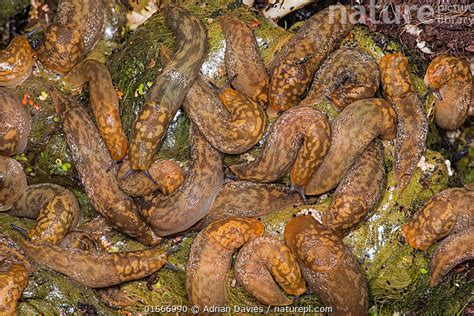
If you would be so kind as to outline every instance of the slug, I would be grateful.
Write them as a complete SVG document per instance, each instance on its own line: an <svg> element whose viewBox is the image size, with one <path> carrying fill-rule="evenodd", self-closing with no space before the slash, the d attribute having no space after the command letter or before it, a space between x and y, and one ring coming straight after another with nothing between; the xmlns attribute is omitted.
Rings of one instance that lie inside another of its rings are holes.
<svg viewBox="0 0 474 316"><path fill-rule="evenodd" d="M232 218L218 221L211 224L197 235L192 244L188 262L186 266L186 290L189 300L195 305L199 307L202 312L205 307L218 306L224 306L226 301L225 280L232 261L232 256L234 252L248 242L262 235L264 231L264 227L262 223L255 219L249 218Z"/></svg>
<svg viewBox="0 0 474 316"><path fill-rule="evenodd" d="M62 80L75 86L80 86L87 82L89 83L90 97L91 107L100 133L113 160L120 161L126 156L128 148L128 141L123 130L120 115L119 104L119 100L113 84L111 76L106 66L95 60L86 60L73 68Z"/></svg>
<svg viewBox="0 0 474 316"><path fill-rule="evenodd" d="M262 137L265 129L266 121L266 116L260 105L250 99L241 93L230 88L222 89L219 93L205 82L203 77L199 76L189 90L183 104L183 108L190 119L197 127L206 138L211 145L222 153L233 154L238 154L246 151L253 147ZM166 47L162 46L160 50L161 59L164 64L168 63L171 57L170 50Z"/></svg>
<svg viewBox="0 0 474 316"><path fill-rule="evenodd" d="M290 220L285 227L284 238L286 244L296 256L305 277L314 294L321 300L324 306L331 306L335 315L368 315L368 295L367 282L355 259L343 243L341 239L328 228L322 225L311 216L299 216Z"/></svg>
<svg viewBox="0 0 474 316"><path fill-rule="evenodd" d="M0 156L0 213L9 210L13 206L15 202L21 198L27 187L27 179L22 167L20 163L13 159L8 157Z"/></svg>
<svg viewBox="0 0 474 316"><path fill-rule="evenodd" d="M140 208L141 213L146 220L157 234L161 236L166 236L181 232L192 226L208 213L217 194L221 188L224 180L224 176L222 168L222 155L211 146L200 132L195 128L191 127L190 135L191 135L191 160L193 164L183 184L178 190L167 196L159 195L146 197Z"/></svg>
<svg viewBox="0 0 474 316"><path fill-rule="evenodd" d="M56 106L59 110L60 118L67 143L85 191L95 209L122 232L134 238L147 245L155 245L161 240L140 217L137 212L133 200L120 190L118 184L115 172L105 170L112 164L112 160L102 139L97 129L85 111L80 105L52 90L51 95Z"/></svg>
<svg viewBox="0 0 474 316"><path fill-rule="evenodd" d="M89 53L102 35L105 17L105 6L102 1L90 0L60 0L58 6L54 21L45 31L44 36L44 40L37 53L39 61L46 67L56 72L63 74L67 73Z"/></svg>
<svg viewBox="0 0 474 316"><path fill-rule="evenodd" d="M361 219L377 205L384 191L385 185L384 150L380 141L375 139L357 159L348 171L337 187L330 205L323 218L323 224L328 227L336 233L343 235L352 227L359 223Z"/></svg>
<svg viewBox="0 0 474 316"><path fill-rule="evenodd" d="M472 97L471 92L473 81L472 75L468 61L464 59L444 55L437 57L431 62L426 71L425 80L426 85L436 92L435 95L439 97L435 103L435 120L437 125L443 129L450 130L455 130L461 126L467 118Z"/></svg>
<svg viewBox="0 0 474 316"><path fill-rule="evenodd" d="M226 218L237 217L259 217L290 206L297 206L303 203L300 196L291 191L288 187L280 184L263 184L241 181L229 181L224 184L216 197L208 214L192 228L199 230L207 226L212 222Z"/></svg>
<svg viewBox="0 0 474 316"><path fill-rule="evenodd" d="M96 251L103 251L98 241L97 241L92 237L88 233L80 231L71 231L62 239L59 245L62 248L66 248L79 249L92 252Z"/></svg>
<svg viewBox="0 0 474 316"><path fill-rule="evenodd" d="M430 266L430 288L440 284L445 276L453 269L461 263L474 259L474 247L472 242L474 239L474 226L472 226L467 229L449 236L440 243L437 248L431 259Z"/></svg>
<svg viewBox="0 0 474 316"><path fill-rule="evenodd" d="M408 66L408 59L400 53L385 55L380 61L381 79L383 89L388 100L392 103L397 114L398 121L397 128L397 134L395 142L394 159L393 169L395 181L400 192L408 185L426 148L426 141L428 129L428 122L422 106L422 104L415 91L411 81Z"/></svg>
<svg viewBox="0 0 474 316"><path fill-rule="evenodd" d="M23 83L30 75L32 71L34 51L30 45L28 38L25 36L15 36L13 39L5 50L0 50L0 86L3 86L13 88Z"/></svg>
<svg viewBox="0 0 474 316"><path fill-rule="evenodd" d="M237 165L230 166L230 170L235 174L238 179L261 182L272 182L282 177L287 170L291 167L291 182L293 186L297 188L306 185L314 171L319 167L330 146L331 128L324 115L316 109L309 107L296 107L284 112L270 128L265 138L265 141L260 156L254 161Z"/></svg>
<svg viewBox="0 0 474 316"><path fill-rule="evenodd" d="M380 72L377 63L369 54L362 50L357 48L342 48L337 50L327 59L316 73L312 84L305 99L300 104L302 105L313 106L328 98L338 111L340 111L350 104L358 100L372 98L375 94L378 88L380 81Z"/></svg>
<svg viewBox="0 0 474 316"><path fill-rule="evenodd" d="M71 228L77 226L82 216L79 205L74 195L68 190L58 185L47 183L29 186L21 198L15 204L9 214L15 216L28 215L24 217L35 218L37 222L36 226L28 231L29 238L34 242L43 242L58 245Z"/></svg>
<svg viewBox="0 0 474 316"><path fill-rule="evenodd" d="M354 26L349 17L352 11L349 6L335 5L327 8L317 13L310 18L305 23L292 38L287 45L280 50L275 56L271 63L269 95L269 114L273 116L279 113L297 105L300 102L313 78L314 74L326 58L336 47L341 40L350 33Z"/></svg>
<svg viewBox="0 0 474 316"><path fill-rule="evenodd" d="M201 22L187 11L177 6L169 5L163 9L164 14L168 25L172 30L178 42L178 48L172 59L158 76L147 95L146 100L134 124L129 154L130 158L130 165L132 170L147 170L153 161L155 153L178 109L182 104L189 89L198 75L207 52L207 37L205 29Z"/></svg>
<svg viewBox="0 0 474 316"><path fill-rule="evenodd" d="M261 58L256 40L250 28L242 21L235 17L227 15L219 18L219 21L224 33L226 46L225 51L225 66L229 78L234 78L232 85L236 90L242 93L265 108L268 102L269 77L264 64Z"/></svg>
<svg viewBox="0 0 474 316"><path fill-rule="evenodd" d="M31 120L28 111L23 108L16 98L11 95L6 89L0 87L0 155L10 156L21 153L25 150L31 126Z"/></svg>
<svg viewBox="0 0 474 316"><path fill-rule="evenodd" d="M125 160L120 167L117 176L121 190L130 196L135 197L144 196L158 190L165 195L168 195L178 189L184 181L184 170L175 162L170 160L154 161L148 170L148 171L152 179L155 179L156 184L148 177L142 173L135 173L125 178L126 171L130 170L130 164L129 160Z"/></svg>
<svg viewBox="0 0 474 316"><path fill-rule="evenodd" d="M115 253L107 253L77 249L67 248L46 244L38 244L22 239L18 242L22 248L32 259L40 264L65 275L77 282L85 286L92 288L100 288L107 287L130 281L139 279L149 275L161 269L167 260L168 252L159 248L155 248L131 252Z"/></svg>
<svg viewBox="0 0 474 316"><path fill-rule="evenodd" d="M336 118L332 124L332 133L331 146L321 165L313 174L310 180L305 187L304 194L313 195L318 195L329 191L335 188L359 156L374 139L380 136L382 139L389 140L395 138L396 130L396 114L392 107L383 99L367 99L357 101L347 106Z"/></svg>
<svg viewBox="0 0 474 316"><path fill-rule="evenodd" d="M426 250L433 243L449 234L458 232L466 228L474 225L474 191L463 188L453 188L444 190L431 198L415 215L408 223L402 226L403 233L406 240L411 247L422 250Z"/></svg>
<svg viewBox="0 0 474 316"><path fill-rule="evenodd" d="M283 242L269 237L258 237L243 246L238 255L234 267L236 280L248 292L264 305L278 306L291 305L294 301L285 295L285 292L291 295L299 296L306 292L306 283L295 256L291 252L289 248L285 246Z"/></svg>

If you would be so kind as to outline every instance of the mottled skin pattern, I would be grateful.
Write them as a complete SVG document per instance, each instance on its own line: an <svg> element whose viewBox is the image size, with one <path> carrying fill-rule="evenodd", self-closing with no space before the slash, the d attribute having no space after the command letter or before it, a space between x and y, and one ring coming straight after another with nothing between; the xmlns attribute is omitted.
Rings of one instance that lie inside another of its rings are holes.
<svg viewBox="0 0 474 316"><path fill-rule="evenodd" d="M318 168L329 149L331 132L330 126L325 117L322 113L315 109L310 107L297 107L287 111L277 119L270 128L265 138L265 142L261 154L257 159L251 162L230 166L230 170L240 179L261 182L272 182L280 178L291 167L291 183L296 186L304 186L309 180L314 171Z"/></svg>
<svg viewBox="0 0 474 316"><path fill-rule="evenodd" d="M191 160L193 164L184 182L178 190L167 196L159 195L151 195L146 197L140 209L141 213L157 234L161 236L165 236L181 232L191 227L208 213L217 194L220 190L224 180L224 176L222 168L222 155L211 146L200 132L195 128L191 128Z"/></svg>
<svg viewBox="0 0 474 316"><path fill-rule="evenodd" d="M20 102L5 89L0 87L0 155L11 156L23 152L27 144L29 134L31 125L30 117L28 111L21 106Z"/></svg>
<svg viewBox="0 0 474 316"><path fill-rule="evenodd" d="M39 48L37 55L42 64L48 68L59 73L67 73L88 54L102 35L105 16L105 7L103 1L99 0L60 0L54 22L45 31L43 44Z"/></svg>
<svg viewBox="0 0 474 316"><path fill-rule="evenodd" d="M27 254L35 261L45 266L58 272L62 273L81 284L91 288L99 288L111 286L125 282L139 279L149 275L159 270L166 262L168 254L163 249L157 248L131 252L113 253L107 253L68 248L64 248L47 244L38 244L32 243L26 240L20 240L20 245Z"/></svg>
<svg viewBox="0 0 474 316"><path fill-rule="evenodd" d="M137 118L134 125L129 154L131 169L136 170L147 170L153 161L155 153L161 142L176 112L183 102L187 92L192 85L198 74L207 52L207 37L205 29L201 22L184 9L170 5L163 9L164 14L168 25L177 39L178 47L172 59L158 76L147 95L146 101Z"/></svg>
<svg viewBox="0 0 474 316"><path fill-rule="evenodd" d="M394 160L394 177L399 191L402 191L409 183L425 150L428 130L428 122L420 100L415 92L414 87L410 79L408 59L400 53L386 55L382 58L379 65L380 66L383 89L388 100L392 103L397 114L397 136L395 141Z"/></svg>
<svg viewBox="0 0 474 316"><path fill-rule="evenodd" d="M230 79L236 77L232 82L232 86L237 90L264 107L268 104L269 77L264 64L261 58L256 40L251 30L244 22L233 16L224 16L219 18L219 21L224 33L226 45L225 56L225 64L227 73Z"/></svg>
<svg viewBox="0 0 474 316"><path fill-rule="evenodd" d="M155 181L156 185L143 173L133 173L124 179L125 174L130 168L130 164L129 160L125 160L121 165L117 175L120 187L124 192L133 197L144 196L158 190L165 195L169 195L181 186L185 179L185 175L183 170L178 163L171 160L158 160L152 163L148 171L151 176Z"/></svg>
<svg viewBox="0 0 474 316"><path fill-rule="evenodd" d="M26 176L20 163L13 159L5 156L0 156L0 212L6 211L10 209L16 201L20 199L22 195L25 191L27 187L27 181Z"/></svg>
<svg viewBox="0 0 474 316"><path fill-rule="evenodd" d="M323 217L323 224L328 227L336 233L343 235L352 227L359 223L378 203L384 191L385 185L384 151L381 143L378 139L374 140L356 160L339 184L335 192L328 210Z"/></svg>
<svg viewBox="0 0 474 316"><path fill-rule="evenodd" d="M313 78L314 74L321 64L331 52L335 49L337 45L352 29L354 25L350 23L349 14L353 11L348 7L338 5L336 6L331 6L317 13L305 22L305 23L293 37L286 46L279 51L275 56L271 64L269 96L269 114L273 115L297 105L300 102Z"/></svg>
<svg viewBox="0 0 474 316"><path fill-rule="evenodd" d="M339 237L312 217L307 215L294 218L287 223L284 235L285 243L297 257L305 277L314 294L321 300L324 306L332 306L334 315L368 315L368 295L367 282L355 259Z"/></svg>
<svg viewBox="0 0 474 316"><path fill-rule="evenodd" d="M183 104L183 108L188 116L206 138L211 145L222 153L233 154L238 154L246 151L253 147L262 137L265 129L266 121L266 114L259 105L238 91L229 88L225 89L219 93L206 82L203 76L199 76L189 90ZM167 64L171 58L171 51L166 47L161 47L160 52L160 56L163 63Z"/></svg>
<svg viewBox="0 0 474 316"><path fill-rule="evenodd" d="M28 235L33 242L43 242L55 245L59 244L69 230L77 225L81 218L81 211L78 203L74 195L67 189L58 185L47 183L29 186L19 201L16 202L9 214L12 215L36 218L37 222L36 226L28 231Z"/></svg>
<svg viewBox="0 0 474 316"><path fill-rule="evenodd" d="M380 73L377 62L366 52L357 48L342 48L337 50L326 60L318 71L305 99L300 104L302 105L313 106L327 99L329 99L336 109L340 111L350 104L358 100L372 98L375 94L378 88L380 81Z"/></svg>
<svg viewBox="0 0 474 316"><path fill-rule="evenodd" d="M437 99L435 105L435 116L436 124L440 127L447 130L454 130L460 127L467 118L472 97L471 92L473 81L472 75L468 61L464 59L444 55L435 58L428 67L425 77L425 82L427 86L439 92L441 99Z"/></svg>
<svg viewBox="0 0 474 316"><path fill-rule="evenodd" d="M74 101L66 99L58 93L53 91L51 95L56 106L59 110L61 122L70 151L85 191L95 209L112 223L121 231L147 245L155 245L161 240L140 217L132 199L119 189L115 170L106 171L113 161L97 129L84 109Z"/></svg>
<svg viewBox="0 0 474 316"><path fill-rule="evenodd" d="M127 153L128 147L128 141L123 130L121 121L118 96L114 87L110 73L105 65L95 60L86 60L73 68L63 80L75 86L80 86L87 82L89 83L90 99L91 106L97 125L99 131L113 160L118 161L122 160Z"/></svg>
<svg viewBox="0 0 474 316"><path fill-rule="evenodd" d="M357 101L347 106L332 123L332 133L331 146L321 165L313 174L305 189L305 194L310 195L318 195L329 191L335 188L359 156L375 138L380 137L386 140L390 140L395 137L396 127L396 114L392 107L383 99L368 99Z"/></svg>
<svg viewBox="0 0 474 316"><path fill-rule="evenodd" d="M431 198L415 215L407 224L403 225L402 230L407 242L414 248L425 250L438 240L452 233L461 232L464 228L474 226L474 192L465 188L454 188L444 190Z"/></svg>
<svg viewBox="0 0 474 316"><path fill-rule="evenodd" d="M262 216L289 206L297 206L302 204L301 197L295 192L286 186L279 184L263 184L241 181L231 181L224 184L215 199L209 212L193 229L200 230L215 221L226 218L237 217L257 217Z"/></svg>
<svg viewBox="0 0 474 316"><path fill-rule="evenodd" d="M101 251L103 250L100 245L98 241L96 240L88 233L80 231L71 231L62 239L59 245L62 248L66 248L79 249L87 251Z"/></svg>
<svg viewBox="0 0 474 316"><path fill-rule="evenodd" d="M257 220L250 218L233 218L218 221L211 224L197 235L193 242L190 254L186 268L186 289L189 300L195 305L199 306L201 311L206 306L224 306L226 301L225 280L232 261L232 256L234 252L248 242L262 235L264 231L264 225Z"/></svg>
<svg viewBox="0 0 474 316"><path fill-rule="evenodd" d="M282 241L274 239L270 237L258 237L243 246L238 255L234 267L236 280L242 285L244 289L257 299L261 303L267 305L278 306L291 305L294 301L287 297L284 292L292 295L299 296L306 292L306 282L302 275L296 258Z"/></svg>
<svg viewBox="0 0 474 316"><path fill-rule="evenodd" d="M5 50L0 50L0 86L15 87L25 81L30 75L32 71L34 51L33 51L26 36L15 36L13 39Z"/></svg>
<svg viewBox="0 0 474 316"><path fill-rule="evenodd" d="M430 266L430 286L433 287L441 283L444 277L455 267L464 262L474 259L474 247L473 243L474 237L474 226L467 229L449 236L440 243L437 248L431 259Z"/></svg>

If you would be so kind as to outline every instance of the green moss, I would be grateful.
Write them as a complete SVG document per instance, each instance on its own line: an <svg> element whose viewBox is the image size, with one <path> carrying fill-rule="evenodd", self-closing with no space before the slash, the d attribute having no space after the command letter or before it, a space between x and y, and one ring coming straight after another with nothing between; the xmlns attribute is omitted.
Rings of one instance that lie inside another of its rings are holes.
<svg viewBox="0 0 474 316"><path fill-rule="evenodd" d="M30 1L28 0L5 0L0 2L0 27L2 27L5 23L9 21L9 19L16 15L20 13L30 5Z"/></svg>

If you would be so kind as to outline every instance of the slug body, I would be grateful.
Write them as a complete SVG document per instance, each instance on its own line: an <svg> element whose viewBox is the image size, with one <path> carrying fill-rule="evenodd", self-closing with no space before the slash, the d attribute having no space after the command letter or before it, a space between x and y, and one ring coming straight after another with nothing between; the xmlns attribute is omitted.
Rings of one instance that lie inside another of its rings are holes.
<svg viewBox="0 0 474 316"><path fill-rule="evenodd" d="M305 99L301 103L301 105L313 106L324 100L329 99L336 109L340 111L350 104L358 100L372 98L375 94L378 88L380 81L380 73L377 62L367 53L361 49L353 48L341 48L329 56L318 71Z"/></svg>
<svg viewBox="0 0 474 316"><path fill-rule="evenodd" d="M211 224L197 235L193 242L188 262L186 268L186 288L188 299L202 311L205 306L224 306L226 301L225 280L232 261L232 256L234 252L248 242L262 235L264 231L264 225L257 220L249 218L234 218L217 221Z"/></svg>
<svg viewBox="0 0 474 316"><path fill-rule="evenodd" d="M27 187L27 179L22 167L20 163L13 159L8 157L0 156L0 212L7 211L13 206L16 201L20 199L22 195L25 191Z"/></svg>
<svg viewBox="0 0 474 316"><path fill-rule="evenodd" d="M425 77L425 82L430 88L438 91L442 99L437 99L435 103L435 120L437 125L442 128L448 130L454 130L460 127L467 118L472 97L471 92L473 81L472 75L468 61L464 59L443 55L435 58L428 67Z"/></svg>
<svg viewBox="0 0 474 316"><path fill-rule="evenodd" d="M409 183L413 174L417 167L418 163L424 152L426 147L426 141L428 130L428 122L420 100L417 95L411 82L408 67L408 59L400 53L383 56L380 62L380 66L383 88L388 100L392 103L397 114L398 123L397 126L397 136L395 141L394 162L394 176L399 190L402 191Z"/></svg>
<svg viewBox="0 0 474 316"><path fill-rule="evenodd" d="M12 88L24 82L30 75L32 71L34 51L30 45L27 36L16 36L5 50L0 50L0 86L12 87Z"/></svg>
<svg viewBox="0 0 474 316"><path fill-rule="evenodd" d="M166 196L161 195L149 196L144 202L140 210L145 219L153 228L156 233L161 236L165 236L177 233L186 230L197 222L208 213L217 194L221 188L224 178L222 167L222 155L214 149L197 129L191 127L191 161L193 161L193 165L184 182L180 188L170 195Z"/></svg>
<svg viewBox="0 0 474 316"><path fill-rule="evenodd" d="M54 22L45 31L44 43L40 47L37 54L38 58L43 65L52 70L62 74L67 73L89 53L102 35L105 17L105 6L102 1L92 0L61 0L58 5L57 11Z"/></svg>
<svg viewBox="0 0 474 316"><path fill-rule="evenodd" d="M355 259L345 246L340 238L329 229L318 222L311 216L299 216L290 220L286 226L284 235L286 244L297 257L306 279L309 285L325 306L332 306L335 315L368 315L368 297L367 282Z"/></svg>
<svg viewBox="0 0 474 316"><path fill-rule="evenodd" d="M164 8L164 12L167 22L177 39L178 48L173 57L157 78L147 95L146 101L140 112L134 125L129 155L130 159L130 165L133 170L147 170L153 161L155 153L179 107L183 102L186 94L196 78L207 52L207 37L204 26L198 19L179 7L170 5Z"/></svg>
<svg viewBox="0 0 474 316"><path fill-rule="evenodd" d="M269 77L264 64L261 58L256 40L250 28L244 22L233 16L225 16L218 18L224 33L226 45L225 56L225 65L229 78L236 78L231 82L234 88L262 106L266 106L268 102Z"/></svg>
<svg viewBox="0 0 474 316"><path fill-rule="evenodd" d="M259 157L252 162L231 166L230 169L240 180L247 180L261 182L272 182L280 178L291 167L291 181L294 186L304 186L309 180L314 171L318 168L329 149L330 145L331 130L329 124L323 114L314 108L308 107L296 107L285 112L271 127L265 139L262 151Z"/></svg>
<svg viewBox="0 0 474 316"><path fill-rule="evenodd" d="M11 95L6 89L0 87L0 155L12 156L23 152L26 147L31 126L31 120L28 111L23 108L16 98Z"/></svg>
<svg viewBox="0 0 474 316"><path fill-rule="evenodd" d="M335 192L328 210L325 214L323 220L323 224L335 232L343 234L349 229L359 223L362 218L377 205L383 193L385 186L384 152L382 144L379 140L374 140L356 160L339 184Z"/></svg>
<svg viewBox="0 0 474 316"><path fill-rule="evenodd" d="M128 147L128 142L122 127L119 108L119 100L116 92L109 72L105 65L95 60L86 60L73 68L63 80L75 86L80 86L87 82L89 83L90 97L91 106L97 123L98 129L102 137L113 160L118 161L122 160L127 153Z"/></svg>
<svg viewBox="0 0 474 316"><path fill-rule="evenodd" d="M125 282L142 278L155 272L162 268L167 259L167 253L161 249L157 248L131 252L115 253L107 253L67 248L45 244L36 244L25 240L21 240L20 245L27 254L35 261L49 268L66 275L77 282L91 288L99 288L111 286Z"/></svg>
<svg viewBox="0 0 474 316"><path fill-rule="evenodd" d="M359 156L374 139L379 136L383 139L389 140L395 138L396 128L396 115L394 110L387 102L382 99L368 99L354 102L345 108L332 123L332 133L331 146L321 165L313 174L305 189L305 194L310 195L318 195L329 191L335 188Z"/></svg>
<svg viewBox="0 0 474 316"><path fill-rule="evenodd" d="M12 215L29 217L37 220L36 226L28 231L28 236L34 242L43 242L58 245L71 228L77 226L81 218L81 211L78 203L74 195L68 190L58 185L47 183L29 186L21 198L15 204L9 214Z"/></svg>
<svg viewBox="0 0 474 316"><path fill-rule="evenodd" d="M280 50L275 56L272 62L270 74L269 101L270 110L276 113L286 110L296 105L300 102L313 78L316 71L329 54L335 49L338 44L353 28L354 24L351 23L349 16L352 12L350 8L340 5L336 5L325 9L317 13L305 22L305 23L292 38L287 45Z"/></svg>
<svg viewBox="0 0 474 316"><path fill-rule="evenodd" d="M158 190L165 195L169 195L181 186L185 178L184 170L175 162L171 160L154 161L148 170L151 178L155 179L156 184L151 181L144 173L134 173L129 176L124 178L127 171L130 170L130 164L129 160L125 160L121 165L117 175L120 188L130 196L136 197L141 196L145 196L153 192Z"/></svg>
<svg viewBox="0 0 474 316"><path fill-rule="evenodd" d="M403 225L402 230L406 240L413 248L425 250L438 240L452 233L456 233L474 225L474 191L463 188L454 188L445 190L432 197L415 215L407 224Z"/></svg>
<svg viewBox="0 0 474 316"><path fill-rule="evenodd" d="M234 266L236 280L251 294L260 302L266 305L279 306L289 305L294 302L284 294L285 292L291 295L299 296L306 292L306 283L295 256L291 252L289 248L285 246L283 242L269 237L258 237L243 246L238 255Z"/></svg>
<svg viewBox="0 0 474 316"><path fill-rule="evenodd" d="M113 162L98 131L84 109L78 104L71 100L66 99L56 92L52 92L53 100L59 110L61 121L67 142L85 191L97 211L105 217L121 231L147 245L157 244L160 240L146 223L139 217L133 200L120 190L116 177L116 172L112 171L108 172L107 169Z"/></svg>

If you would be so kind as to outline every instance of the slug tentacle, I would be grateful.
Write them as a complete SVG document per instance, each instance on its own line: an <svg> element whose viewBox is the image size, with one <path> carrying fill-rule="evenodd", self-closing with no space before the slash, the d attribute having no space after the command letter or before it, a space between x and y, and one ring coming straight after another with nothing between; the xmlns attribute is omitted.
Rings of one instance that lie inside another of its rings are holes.
<svg viewBox="0 0 474 316"><path fill-rule="evenodd" d="M292 299L288 298L284 293L285 292L291 295L298 296L306 292L306 283L295 257L291 252L289 248L285 246L283 242L269 237L258 237L243 246L238 255L234 267L236 280L251 294L260 302L266 305L277 306L289 305L293 303ZM279 286L284 290L282 291Z"/></svg>
<svg viewBox="0 0 474 316"><path fill-rule="evenodd" d="M217 194L221 188L224 178L222 167L222 155L213 148L196 128L191 128L191 160L193 164L184 182L178 190L167 196L159 195L151 195L146 197L140 209L141 213L157 234L161 236L165 236L181 232L189 228L197 222L208 213Z"/></svg>
<svg viewBox="0 0 474 316"><path fill-rule="evenodd" d="M26 36L15 36L13 39L5 50L0 50L0 86L10 87L12 88L23 83L31 74L34 61L33 56L34 56L34 52Z"/></svg>
<svg viewBox="0 0 474 316"><path fill-rule="evenodd" d="M262 235L264 231L264 225L257 220L250 218L233 218L217 221L211 224L197 235L192 244L190 254L186 268L186 290L189 300L202 311L205 306L224 306L226 299L225 280L232 261L232 256L234 252L248 242Z"/></svg>
<svg viewBox="0 0 474 316"><path fill-rule="evenodd" d="M369 99L357 101L347 106L337 117L332 124L332 133L331 146L321 165L313 174L309 182L305 187L305 194L310 195L318 195L329 191L335 188L356 160L373 140L378 137L389 140L395 138L396 124L396 114L392 107L383 99Z"/></svg>
<svg viewBox="0 0 474 316"><path fill-rule="evenodd" d="M130 158L130 165L133 170L147 170L153 161L155 153L159 146L171 122L198 74L207 52L207 37L205 29L201 22L187 11L177 6L170 5L164 8L164 12L167 22L177 39L178 47L172 59L164 68L149 91L145 102L134 124L129 154Z"/></svg>
<svg viewBox="0 0 474 316"><path fill-rule="evenodd" d="M417 95L411 81L408 66L408 59L400 53L385 55L380 62L380 66L383 89L388 99L393 105L396 112L398 121L397 126L397 134L395 142L394 161L393 167L394 171L394 177L399 191L403 191L409 183L414 172L425 150L428 131L428 122L421 101Z"/></svg>
<svg viewBox="0 0 474 316"><path fill-rule="evenodd" d="M20 163L13 159L8 157L0 156L0 213L9 210L13 206L15 202L21 198L27 187L27 179L22 167Z"/></svg>
<svg viewBox="0 0 474 316"><path fill-rule="evenodd" d="M331 130L329 124L323 114L314 108L308 107L296 107L285 112L270 128L266 137L261 154L257 159L251 162L237 165L230 166L230 170L241 180L247 180L259 182L272 182L279 179L291 167L291 185L302 186L306 185L314 171L318 168L329 149Z"/></svg>
<svg viewBox="0 0 474 316"><path fill-rule="evenodd" d="M313 78L316 71L329 54L333 51L341 40L350 33L354 25L350 20L351 8L341 5L335 5L327 8L317 13L309 19L304 24L292 38L287 45L278 52L271 63L269 95L269 114L273 116L279 113L297 105L301 100Z"/></svg>

